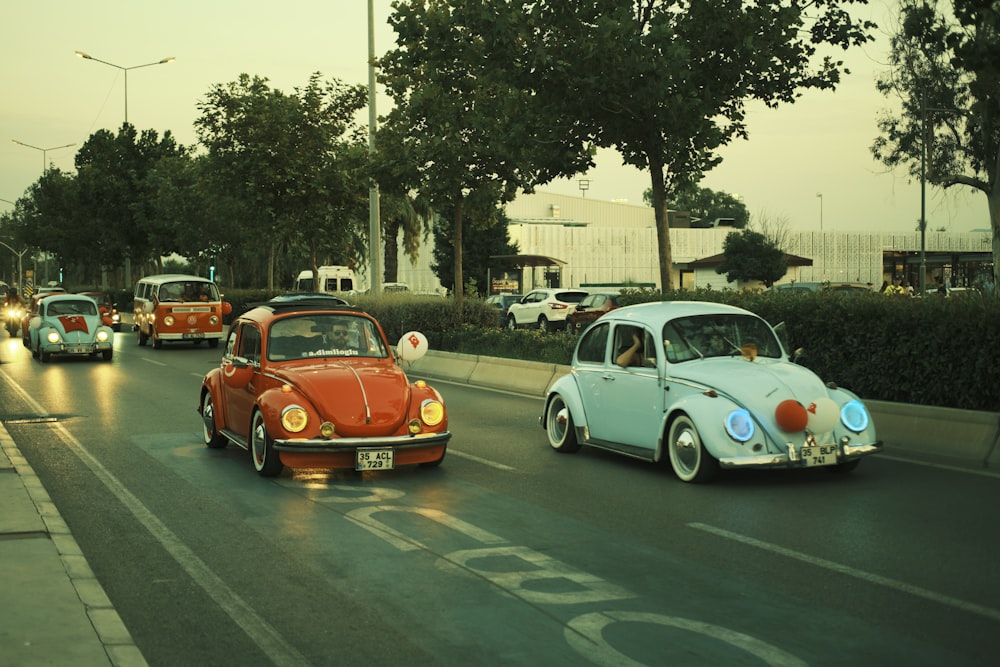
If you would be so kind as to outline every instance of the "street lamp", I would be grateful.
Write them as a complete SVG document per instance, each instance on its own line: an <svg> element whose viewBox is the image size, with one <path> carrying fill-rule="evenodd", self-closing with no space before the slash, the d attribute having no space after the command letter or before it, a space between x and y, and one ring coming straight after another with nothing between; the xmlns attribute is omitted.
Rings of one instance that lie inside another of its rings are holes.
<svg viewBox="0 0 1000 667"><path fill-rule="evenodd" d="M124 98L125 124L128 120L128 71L134 69L173 62L175 57L168 57L158 61L130 67L125 67L96 58L82 51L75 51L75 55L83 59L91 60L105 64L118 69L124 72Z"/></svg>
<svg viewBox="0 0 1000 667"><path fill-rule="evenodd" d="M820 215L819 219L820 223L820 231L823 231L823 193L817 193L816 196L819 200L819 209Z"/></svg>
<svg viewBox="0 0 1000 667"><path fill-rule="evenodd" d="M48 163L46 157L48 151L71 147L77 144L73 143L50 148L42 148L25 143L12 138L12 142L22 146L28 147L42 152L43 158L43 168L42 172L43 176L47 170Z"/></svg>

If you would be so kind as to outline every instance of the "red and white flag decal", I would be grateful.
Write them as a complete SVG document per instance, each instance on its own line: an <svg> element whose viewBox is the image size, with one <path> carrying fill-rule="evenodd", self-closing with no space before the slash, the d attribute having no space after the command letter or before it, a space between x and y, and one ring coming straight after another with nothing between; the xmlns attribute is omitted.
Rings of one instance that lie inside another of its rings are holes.
<svg viewBox="0 0 1000 667"><path fill-rule="evenodd" d="M65 332L69 333L73 331L81 331L85 333L89 333L89 329L84 317L77 315L69 315L65 316L59 316L58 318Z"/></svg>

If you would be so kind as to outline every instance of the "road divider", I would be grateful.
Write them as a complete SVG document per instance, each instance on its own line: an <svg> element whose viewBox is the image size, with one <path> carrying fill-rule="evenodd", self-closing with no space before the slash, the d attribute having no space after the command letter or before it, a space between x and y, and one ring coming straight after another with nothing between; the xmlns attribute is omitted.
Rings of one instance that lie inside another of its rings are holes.
<svg viewBox="0 0 1000 667"><path fill-rule="evenodd" d="M887 455L912 458L930 462L976 468L999 468L1000 461L1000 413L866 400ZM571 366L431 350L422 358L405 366L408 373L539 397L544 397L553 381L571 371Z"/></svg>

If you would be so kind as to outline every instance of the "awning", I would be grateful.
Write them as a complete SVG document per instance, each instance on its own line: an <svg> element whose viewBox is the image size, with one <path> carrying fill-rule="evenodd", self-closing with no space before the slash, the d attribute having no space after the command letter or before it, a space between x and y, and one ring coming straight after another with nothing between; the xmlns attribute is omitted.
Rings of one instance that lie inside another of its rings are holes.
<svg viewBox="0 0 1000 667"><path fill-rule="evenodd" d="M501 255L489 257L495 264L505 264L512 265L519 268L543 266L565 266L566 262L555 258L539 255Z"/></svg>

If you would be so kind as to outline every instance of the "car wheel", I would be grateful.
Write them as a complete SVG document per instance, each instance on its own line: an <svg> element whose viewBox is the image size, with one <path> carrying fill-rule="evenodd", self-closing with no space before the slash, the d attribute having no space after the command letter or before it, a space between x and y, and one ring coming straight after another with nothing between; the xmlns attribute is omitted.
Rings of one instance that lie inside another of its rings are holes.
<svg viewBox="0 0 1000 667"><path fill-rule="evenodd" d="M51 356L49 352L43 350L39 347L38 353L37 355L39 359L42 363L46 363L50 361Z"/></svg>
<svg viewBox="0 0 1000 667"><path fill-rule="evenodd" d="M102 359L105 361L111 361L113 357L113 350L104 350L106 351L102 351Z"/></svg>
<svg viewBox="0 0 1000 667"><path fill-rule="evenodd" d="M219 339L209 339L208 342L208 346L213 349L218 348L219 344Z"/></svg>
<svg viewBox="0 0 1000 667"><path fill-rule="evenodd" d="M670 427L667 443L671 465L678 478L685 482L705 482L712 478L718 470L718 463L704 447L694 424L686 414L682 414L674 419Z"/></svg>
<svg viewBox="0 0 1000 667"><path fill-rule="evenodd" d="M513 331L517 329L517 325L515 317L513 315L509 315L507 322L507 328L509 331Z"/></svg>
<svg viewBox="0 0 1000 667"><path fill-rule="evenodd" d="M574 334L575 332L575 328L573 324L570 320L566 321L565 329L566 333L570 334Z"/></svg>
<svg viewBox="0 0 1000 667"><path fill-rule="evenodd" d="M29 348L33 358L39 358L39 348L31 348L29 342L23 339L24 346Z"/></svg>
<svg viewBox="0 0 1000 667"><path fill-rule="evenodd" d="M211 392L206 391L202 399L201 412L203 420L203 439L206 446L210 448L217 449L225 448L228 443L228 439L219 433L216 427L214 413L214 402Z"/></svg>
<svg viewBox="0 0 1000 667"><path fill-rule="evenodd" d="M250 440L250 454L255 469L261 476L268 477L278 476L282 470L283 466L278 455L274 448L273 441L266 430L262 413L258 410L254 412L251 425Z"/></svg>
<svg viewBox="0 0 1000 667"><path fill-rule="evenodd" d="M148 339L148 335L144 333L141 328L137 328L137 340L139 346L146 346Z"/></svg>
<svg viewBox="0 0 1000 667"><path fill-rule="evenodd" d="M539 331L545 333L549 331L551 327L548 321L544 316L540 316L538 322L538 327Z"/></svg>
<svg viewBox="0 0 1000 667"><path fill-rule="evenodd" d="M551 447L558 452L569 453L578 451L581 446L577 439L572 417L569 410L561 396L556 393L549 402L546 413L545 424L548 440Z"/></svg>

